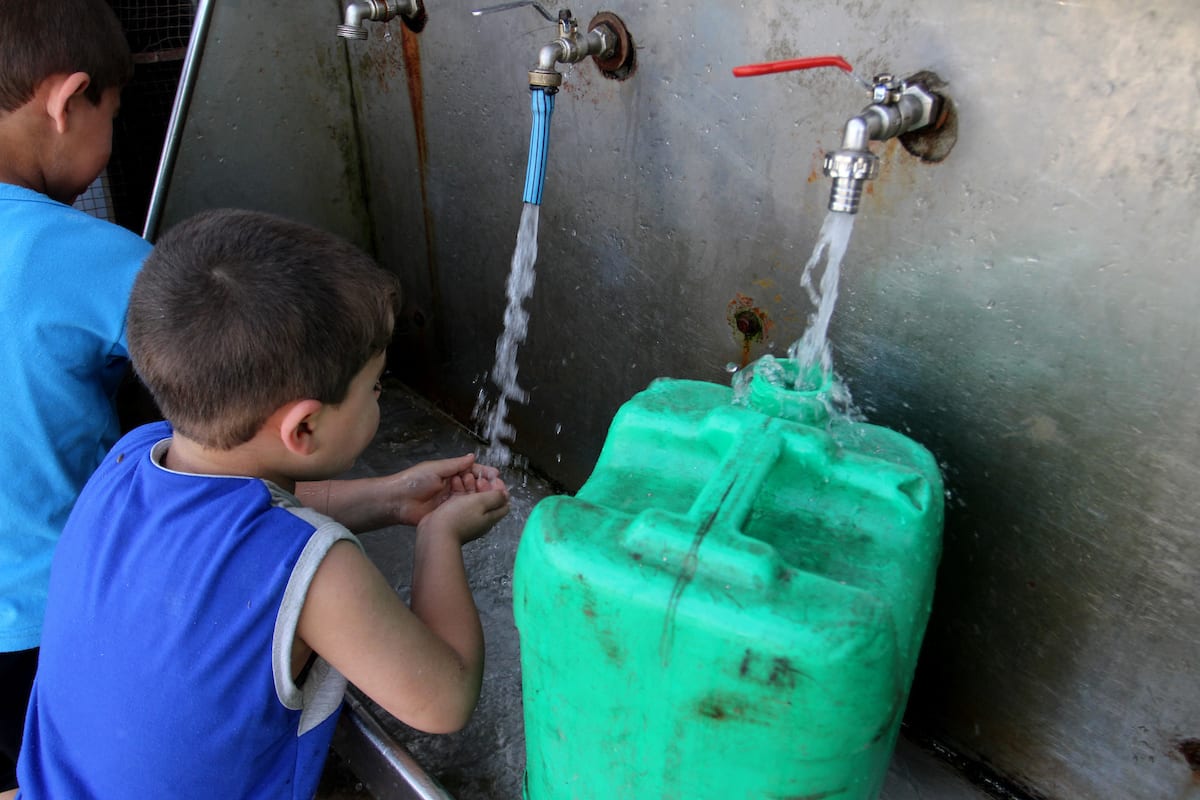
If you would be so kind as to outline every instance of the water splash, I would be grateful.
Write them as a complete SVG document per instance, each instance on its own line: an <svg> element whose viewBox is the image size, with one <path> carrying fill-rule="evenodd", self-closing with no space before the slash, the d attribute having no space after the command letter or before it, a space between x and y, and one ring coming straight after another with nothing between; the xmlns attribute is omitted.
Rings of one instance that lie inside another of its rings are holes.
<svg viewBox="0 0 1200 800"><path fill-rule="evenodd" d="M473 416L489 446L477 458L482 463L499 467L508 467L513 461L510 445L515 436L515 429L507 419L509 402L527 403L529 394L518 385L517 353L527 334L529 315L522 305L532 294L536 276L534 267L537 256L537 240L540 206L532 203L524 203L506 288L507 305L504 315L504 331L497 341L495 363L489 378L500 392L494 404L487 404L485 391L481 390Z"/></svg>
<svg viewBox="0 0 1200 800"><path fill-rule="evenodd" d="M850 419L862 419L862 415L853 405L849 390L834 372L831 346L828 339L829 325L836 305L841 266L853 231L855 215L831 211L825 217L812 253L805 265L800 282L816 307L801 338L789 347L787 357L795 362L798 369L788 370L769 353L735 374L732 382L734 391L733 402L739 405L746 404L750 379L756 374L773 386L798 391L812 391L828 385L827 396L823 397L831 412ZM816 276L823 263L818 282Z"/></svg>

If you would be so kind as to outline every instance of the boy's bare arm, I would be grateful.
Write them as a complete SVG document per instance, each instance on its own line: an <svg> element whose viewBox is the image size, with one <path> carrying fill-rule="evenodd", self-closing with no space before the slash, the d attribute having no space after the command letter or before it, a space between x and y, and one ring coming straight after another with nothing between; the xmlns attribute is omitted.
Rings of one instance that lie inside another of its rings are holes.
<svg viewBox="0 0 1200 800"><path fill-rule="evenodd" d="M332 517L354 532L364 532L398 524L415 525L427 514L455 493L485 491L497 487L498 469L475 463L474 453L454 458L423 462L401 472L381 477L301 483L296 486L296 495L305 505Z"/></svg>
<svg viewBox="0 0 1200 800"><path fill-rule="evenodd" d="M483 635L462 562L461 545L483 534L508 512L508 496L501 483L500 490L455 495L423 519L417 529L411 608L405 606L375 566L350 542L335 543L314 576L297 626L297 638L321 655L355 685L396 718L417 729L433 733L453 732L467 723L478 699L483 667Z"/></svg>

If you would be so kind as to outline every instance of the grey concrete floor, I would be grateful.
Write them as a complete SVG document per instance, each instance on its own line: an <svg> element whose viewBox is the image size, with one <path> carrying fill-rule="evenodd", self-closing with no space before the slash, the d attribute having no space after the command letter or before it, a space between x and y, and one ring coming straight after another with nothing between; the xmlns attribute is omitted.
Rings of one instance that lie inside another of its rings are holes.
<svg viewBox="0 0 1200 800"><path fill-rule="evenodd" d="M527 472L510 470L504 474L512 493L511 513L489 535L465 547L464 556L485 632L486 660L484 683L479 705L469 726L455 734L436 736L414 731L359 695L368 711L392 739L407 749L421 766L457 800L520 800L524 766L524 742L518 638L513 620L511 575L517 545L527 516L538 501L556 491L551 481ZM380 431L350 476L386 475L421 461L479 451L481 444L470 432L401 385L385 383ZM881 800L982 800L989 796L944 762L902 737L888 774ZM369 533L361 537L368 554L404 596L411 571L411 529L399 527ZM364 788L344 776L344 766L334 757L328 786L319 797L331 800L360 795Z"/></svg>

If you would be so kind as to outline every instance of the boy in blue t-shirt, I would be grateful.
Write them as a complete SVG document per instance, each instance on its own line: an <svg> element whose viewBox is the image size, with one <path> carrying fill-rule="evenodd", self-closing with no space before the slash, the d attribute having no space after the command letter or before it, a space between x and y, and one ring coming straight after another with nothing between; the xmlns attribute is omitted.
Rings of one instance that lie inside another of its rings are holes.
<svg viewBox="0 0 1200 800"><path fill-rule="evenodd" d="M378 427L380 380L399 295L393 278L353 246L327 233L263 213L227 210L202 213L167 231L137 277L129 304L128 335L134 366L168 421L140 427L118 442L87 484L74 507L54 557L39 667L18 767L21 798L311 798L316 789L347 679L398 719L425 732L450 732L466 724L478 699L483 663L483 633L464 570L461 546L485 533L508 512L508 492L494 469L473 465L471 456L423 465L384 479L406 487L386 515L417 526L410 607L402 602L345 527L299 502L296 484L332 478L347 469L371 440ZM332 507L355 502L355 482L327 484Z"/></svg>
<svg viewBox="0 0 1200 800"><path fill-rule="evenodd" d="M121 432L112 400L129 364L123 328L129 288L151 245L133 233L72 208L70 204L96 179L108 161L121 88L132 75L132 58L119 22L105 0L58 0L37 8L6 0L0 3L0 374L4 374L5 423L0 444L0 632L0 792L15 787L15 765L37 658L52 552L78 492Z"/></svg>

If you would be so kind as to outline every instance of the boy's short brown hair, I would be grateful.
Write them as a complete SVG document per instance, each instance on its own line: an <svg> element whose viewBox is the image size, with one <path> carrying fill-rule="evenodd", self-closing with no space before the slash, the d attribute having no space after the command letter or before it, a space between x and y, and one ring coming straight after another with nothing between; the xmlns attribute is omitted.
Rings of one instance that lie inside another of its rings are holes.
<svg viewBox="0 0 1200 800"><path fill-rule="evenodd" d="M398 281L358 248L328 232L262 212L224 209L204 212L178 224L161 237L133 284L126 331L134 367L177 432L211 448L228 449L251 439L275 410L293 400L312 398L335 406L344 400L351 381L371 359L387 349L399 301Z"/></svg>
<svg viewBox="0 0 1200 800"><path fill-rule="evenodd" d="M83 94L94 104L98 105L105 90L124 86L133 75L133 65L128 44L118 19L106 0L54 0L42 3L0 0L0 112L13 111L28 102L41 82L54 75L81 72L89 74L91 81Z"/></svg>

